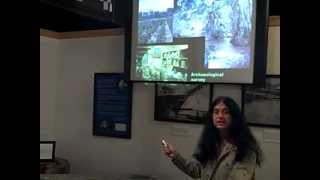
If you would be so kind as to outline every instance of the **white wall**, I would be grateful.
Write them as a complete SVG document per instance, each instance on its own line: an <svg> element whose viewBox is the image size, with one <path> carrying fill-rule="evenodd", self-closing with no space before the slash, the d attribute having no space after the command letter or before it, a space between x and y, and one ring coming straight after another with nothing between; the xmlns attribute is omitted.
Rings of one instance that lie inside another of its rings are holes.
<svg viewBox="0 0 320 180"><path fill-rule="evenodd" d="M268 48L267 65L267 73L270 74L280 74L280 26L271 26L273 27L269 27L268 42Z"/></svg>
<svg viewBox="0 0 320 180"><path fill-rule="evenodd" d="M43 37L40 37L40 140L54 140L53 128L55 116L55 106L56 96L55 98L57 88L56 84L57 80L57 68L59 60L60 61L58 47L59 49L59 41L55 39Z"/></svg>
<svg viewBox="0 0 320 180"><path fill-rule="evenodd" d="M111 179L127 173L150 173L158 176L166 180L174 180L191 179L176 168L162 154L160 150L160 139L165 138L187 157L191 155L198 140L202 127L198 125L154 121L153 115L154 111L154 85L140 83L134 85L133 94L132 135L132 139L122 139L107 137L98 137L92 136L93 89L93 72L122 72L123 68L124 38L120 36L111 37L89 38L66 40L60 40L59 47L60 60L53 64L58 64L58 69L51 72L41 70L41 75L57 75L56 83L50 84L53 90L56 85L56 97L50 89L41 89L44 98L40 103L47 104L55 100L55 109L48 105L49 112L41 109L43 119L47 118L51 120L41 121L42 127L51 129L57 143L57 156L70 160L72 173L81 174L106 175ZM258 128L252 128L264 151L266 161L264 165L257 173L257 180L275 180L280 179L280 133L280 129ZM240 87L232 85L217 85L214 90L215 96L222 95L233 96L240 104L241 100ZM49 52L41 47L42 54L47 54L41 57L50 57L56 51ZM270 142L265 142L267 137L273 136L278 141ZM44 96L52 96L53 100Z"/></svg>

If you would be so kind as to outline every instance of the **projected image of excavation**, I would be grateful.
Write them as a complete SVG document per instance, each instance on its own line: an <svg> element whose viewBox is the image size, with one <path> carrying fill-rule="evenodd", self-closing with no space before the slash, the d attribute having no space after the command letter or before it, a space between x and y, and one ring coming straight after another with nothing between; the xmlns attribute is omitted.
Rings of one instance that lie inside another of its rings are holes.
<svg viewBox="0 0 320 180"><path fill-rule="evenodd" d="M182 0L178 1L176 10L173 16L173 38L184 37L196 37L205 36L205 56L204 63L207 69L233 69L249 68L250 63L251 47L253 33L252 26L253 23L251 19L252 11L252 0L241 0L219 1L195 1Z"/></svg>

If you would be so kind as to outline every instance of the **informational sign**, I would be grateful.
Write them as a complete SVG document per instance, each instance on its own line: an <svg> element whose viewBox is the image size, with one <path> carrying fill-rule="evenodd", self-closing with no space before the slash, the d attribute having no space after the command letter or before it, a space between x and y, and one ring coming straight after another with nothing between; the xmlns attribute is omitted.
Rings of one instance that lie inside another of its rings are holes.
<svg viewBox="0 0 320 180"><path fill-rule="evenodd" d="M94 78L94 105L93 128L93 135L100 136L107 136L123 138L131 138L131 130L132 90L132 84L124 79L125 75L122 73L95 73Z"/></svg>

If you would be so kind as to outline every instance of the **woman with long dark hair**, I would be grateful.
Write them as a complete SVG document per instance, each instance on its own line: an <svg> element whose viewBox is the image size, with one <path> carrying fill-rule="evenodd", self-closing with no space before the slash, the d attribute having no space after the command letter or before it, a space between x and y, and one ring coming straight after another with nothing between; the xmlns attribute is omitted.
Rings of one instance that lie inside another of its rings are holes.
<svg viewBox="0 0 320 180"><path fill-rule="evenodd" d="M237 103L229 97L221 96L214 100L208 112L209 117L204 128L198 144L197 150L193 155L194 159L186 159L176 151L174 147L170 144L166 143L163 149L164 154L169 157L176 166L184 172L193 178L201 178L201 180L253 180L255 177L255 171L256 167L261 165L262 161L262 152L256 140L249 129Z"/></svg>

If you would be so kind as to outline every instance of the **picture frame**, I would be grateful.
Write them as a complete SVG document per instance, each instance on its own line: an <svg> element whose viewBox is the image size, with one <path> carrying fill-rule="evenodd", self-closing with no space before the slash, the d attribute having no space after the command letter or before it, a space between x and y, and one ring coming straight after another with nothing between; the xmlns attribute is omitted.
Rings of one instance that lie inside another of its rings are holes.
<svg viewBox="0 0 320 180"><path fill-rule="evenodd" d="M266 75L265 87L257 87L253 85L242 85L242 112L248 124L249 125L267 127L271 127L280 128L280 75Z"/></svg>
<svg viewBox="0 0 320 180"><path fill-rule="evenodd" d="M124 73L94 73L94 82L93 123L93 136L104 136L129 139L131 138L132 100L132 83L126 80Z"/></svg>
<svg viewBox="0 0 320 180"><path fill-rule="evenodd" d="M211 84L203 84L183 83L179 83L175 84L171 83L155 83L155 111L154 117L156 121L162 121L184 123L203 124L207 118L207 112L210 105L213 92L212 93L213 88Z"/></svg>
<svg viewBox="0 0 320 180"><path fill-rule="evenodd" d="M55 154L56 142L54 141L40 141L40 161L54 161L55 159Z"/></svg>

